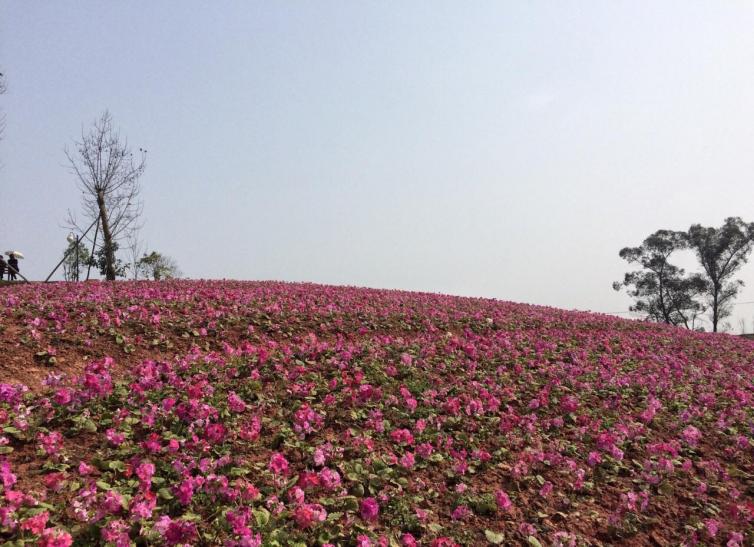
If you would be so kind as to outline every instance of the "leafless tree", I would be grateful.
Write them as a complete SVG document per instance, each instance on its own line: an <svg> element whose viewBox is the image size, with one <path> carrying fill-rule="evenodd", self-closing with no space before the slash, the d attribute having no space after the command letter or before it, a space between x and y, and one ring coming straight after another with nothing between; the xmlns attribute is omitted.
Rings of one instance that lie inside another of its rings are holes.
<svg viewBox="0 0 754 547"><path fill-rule="evenodd" d="M129 267L131 270L131 275L133 280L137 280L139 275L139 263L141 258L145 253L146 246L140 237L140 226L130 230L126 238L126 248L129 253Z"/></svg>
<svg viewBox="0 0 754 547"><path fill-rule="evenodd" d="M140 190L139 180L145 169L146 151L140 148L137 158L131 151L126 140L121 138L118 131L114 129L110 113L106 110L93 124L87 133L82 129L81 140L76 142L74 151L66 148L65 153L69 161L71 170L77 177L78 186L82 193L82 207L84 215L90 223L99 218L102 235L105 260L105 276L108 281L116 278L115 255L119 243L136 226L143 210L143 205L139 198ZM68 224L73 228L81 230L82 226L78 223L74 214L69 211Z"/></svg>

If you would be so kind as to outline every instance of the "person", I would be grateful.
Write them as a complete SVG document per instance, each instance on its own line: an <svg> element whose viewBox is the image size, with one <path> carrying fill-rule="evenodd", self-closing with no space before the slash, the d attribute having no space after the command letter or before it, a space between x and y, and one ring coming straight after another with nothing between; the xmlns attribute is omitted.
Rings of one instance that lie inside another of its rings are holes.
<svg viewBox="0 0 754 547"><path fill-rule="evenodd" d="M19 272L18 264L18 260L14 254L10 254L7 262L8 268L8 280L16 280L16 273Z"/></svg>
<svg viewBox="0 0 754 547"><path fill-rule="evenodd" d="M7 264L4 259L2 255L0 255L0 280L3 280L5 271L7 267Z"/></svg>

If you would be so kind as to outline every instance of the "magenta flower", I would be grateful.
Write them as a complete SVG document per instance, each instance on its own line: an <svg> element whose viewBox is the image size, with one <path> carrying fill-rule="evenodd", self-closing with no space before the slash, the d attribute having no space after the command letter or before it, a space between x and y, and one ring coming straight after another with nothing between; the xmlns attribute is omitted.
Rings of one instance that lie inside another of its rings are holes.
<svg viewBox="0 0 754 547"><path fill-rule="evenodd" d="M688 425L683 431L682 434L682 438L692 447L696 446L701 439L701 432L697 428L692 425Z"/></svg>
<svg viewBox="0 0 754 547"><path fill-rule="evenodd" d="M42 534L37 543L38 547L70 547L73 543L73 538L68 532L54 528L48 528L43 531Z"/></svg>
<svg viewBox="0 0 754 547"><path fill-rule="evenodd" d="M21 521L20 528L37 535L41 534L45 528L50 515L48 511L44 511L34 516L27 518Z"/></svg>
<svg viewBox="0 0 754 547"><path fill-rule="evenodd" d="M413 453L407 451L399 460L400 464L403 468L410 469L415 465L415 459Z"/></svg>
<svg viewBox="0 0 754 547"><path fill-rule="evenodd" d="M219 444L223 442L225 438L227 430L223 424L219 423L212 423L206 427L205 432L205 436L211 444Z"/></svg>
<svg viewBox="0 0 754 547"><path fill-rule="evenodd" d="M704 522L708 536L712 538L716 537L719 529L719 524L717 520L713 519L706 519Z"/></svg>
<svg viewBox="0 0 754 547"><path fill-rule="evenodd" d="M55 455L59 453L63 444L63 437L61 433L57 431L53 431L48 434L39 433L38 438L41 447L47 455Z"/></svg>
<svg viewBox="0 0 754 547"><path fill-rule="evenodd" d="M363 519L369 522L372 522L377 520L379 513L379 505L376 499L372 497L367 497L361 501L360 506L360 514Z"/></svg>
<svg viewBox="0 0 754 547"><path fill-rule="evenodd" d="M276 452L271 456L269 464L269 468L272 473L278 475L285 475L288 470L289 464L287 460L283 454Z"/></svg>
<svg viewBox="0 0 754 547"><path fill-rule="evenodd" d="M68 388L62 388L57 390L54 397L55 402L60 405L65 405L71 402L72 398L72 391Z"/></svg>
<svg viewBox="0 0 754 547"><path fill-rule="evenodd" d="M463 520L467 518L471 515L471 511L467 506L463 505L459 505L453 510L451 517L454 520Z"/></svg>
<svg viewBox="0 0 754 547"><path fill-rule="evenodd" d="M136 474L140 480L142 484L149 484L155 472L155 466L150 462L142 462L136 469Z"/></svg>
<svg viewBox="0 0 754 547"><path fill-rule="evenodd" d="M245 411L247 407L246 403L233 391L228 393L228 406L233 412L240 413Z"/></svg>
<svg viewBox="0 0 754 547"><path fill-rule="evenodd" d="M597 465L602 462L602 457L600 453L593 451L588 454L587 462L590 467L593 467Z"/></svg>
<svg viewBox="0 0 754 547"><path fill-rule="evenodd" d="M326 510L320 504L303 504L298 506L294 512L294 519L299 527L299 528L306 529L311 527L317 523L324 522L327 516Z"/></svg>
<svg viewBox="0 0 754 547"><path fill-rule="evenodd" d="M507 493L502 490L498 490L495 495L498 508L505 512L509 512L513 505Z"/></svg>

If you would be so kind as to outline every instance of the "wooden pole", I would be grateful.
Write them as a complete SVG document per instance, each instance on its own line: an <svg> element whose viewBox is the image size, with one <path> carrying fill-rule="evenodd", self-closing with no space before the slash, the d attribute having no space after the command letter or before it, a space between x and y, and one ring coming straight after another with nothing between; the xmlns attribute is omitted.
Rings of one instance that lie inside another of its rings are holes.
<svg viewBox="0 0 754 547"><path fill-rule="evenodd" d="M57 270L62 264L68 256L74 249L70 248L64 253L64 256L47 277L44 282L47 283ZM81 237L85 237L86 235L91 229L99 219L99 216L87 229Z"/></svg>
<svg viewBox="0 0 754 547"><path fill-rule="evenodd" d="M23 276L19 271L8 264L7 267L9 271L13 270L12 271L23 279L25 283L30 283L28 279Z"/></svg>
<svg viewBox="0 0 754 547"><path fill-rule="evenodd" d="M93 242L92 251L90 255L90 258L87 270L86 281L88 281L90 277L90 272L92 263L94 259L94 255L96 247L97 238L99 229L99 222L97 222L97 226L95 230L95 233ZM99 221L99 215L96 220Z"/></svg>

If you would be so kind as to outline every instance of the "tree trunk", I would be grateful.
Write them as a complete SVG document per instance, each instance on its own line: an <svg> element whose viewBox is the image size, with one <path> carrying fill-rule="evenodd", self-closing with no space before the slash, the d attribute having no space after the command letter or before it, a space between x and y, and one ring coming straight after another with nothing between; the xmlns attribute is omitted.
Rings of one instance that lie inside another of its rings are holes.
<svg viewBox="0 0 754 547"><path fill-rule="evenodd" d="M107 281L114 281L116 277L115 268L115 261L113 241L112 235L110 229L105 202L103 193L99 192L97 195L97 202L100 214L100 220L102 224L102 229L104 244L106 263L105 273Z"/></svg>
<svg viewBox="0 0 754 547"><path fill-rule="evenodd" d="M719 316L718 303L719 289L715 286L713 289L712 317L713 327L713 332L717 332Z"/></svg>

